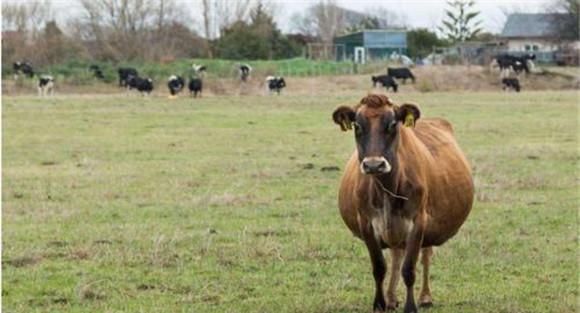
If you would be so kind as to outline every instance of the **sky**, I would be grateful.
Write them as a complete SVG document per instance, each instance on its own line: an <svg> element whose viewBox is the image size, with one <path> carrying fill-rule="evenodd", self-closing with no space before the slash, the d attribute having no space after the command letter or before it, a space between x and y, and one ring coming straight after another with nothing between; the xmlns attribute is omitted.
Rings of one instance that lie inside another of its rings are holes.
<svg viewBox="0 0 580 313"><path fill-rule="evenodd" d="M381 6L397 13L398 15L406 17L406 22L412 27L423 27L435 30L444 16L444 11L446 7L446 0L384 0L380 1L358 0L336 0L338 5L355 11L366 12L367 8L371 8ZM520 12L537 13L543 11L550 0L480 0L476 2L476 7L481 13L484 29L487 31L497 33L501 32L505 19L505 11L511 12L515 11ZM278 14L281 28L286 32L291 31L289 27L290 18L293 13L302 11L317 1L297 0L291 0L289 1L275 1L283 7Z"/></svg>
<svg viewBox="0 0 580 313"><path fill-rule="evenodd" d="M370 9L382 6L404 17L407 24L410 28L423 27L433 30L441 23L446 5L446 0L335 0L339 6L364 13ZM490 32L497 33L501 32L506 17L504 12L524 12L535 13L544 11L548 3L555 0L476 0L476 7L481 13L484 30ZM318 2L318 0L270 0L277 4L276 17L279 26L284 33L292 32L291 16L296 13L300 13L310 6ZM57 16L57 20L64 19L69 15L78 14L80 6L77 0L53 0L52 4ZM180 5L188 7L194 17L199 18L199 9L201 5L201 0L175 0ZM36 0L3 0L7 2L32 2ZM201 27L201 21L196 21L192 23L198 31Z"/></svg>

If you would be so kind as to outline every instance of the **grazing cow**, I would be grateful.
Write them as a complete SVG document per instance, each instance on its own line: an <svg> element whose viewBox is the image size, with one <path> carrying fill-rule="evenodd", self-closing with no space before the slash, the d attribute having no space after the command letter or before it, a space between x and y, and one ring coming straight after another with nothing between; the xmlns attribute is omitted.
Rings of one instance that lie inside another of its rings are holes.
<svg viewBox="0 0 580 313"><path fill-rule="evenodd" d="M203 86L202 80L201 78L193 77L189 79L191 80L190 81L188 87L190 94L191 95L196 98L198 94L198 92L200 97L201 97Z"/></svg>
<svg viewBox="0 0 580 313"><path fill-rule="evenodd" d="M136 69L132 68L120 68L118 69L119 81L119 86L122 87L128 87L128 83L130 79L130 77L138 77L138 72Z"/></svg>
<svg viewBox="0 0 580 313"><path fill-rule="evenodd" d="M168 82L168 86L171 96L175 96L177 93L181 92L185 85L185 80L181 77L176 75L172 75L171 77L170 75Z"/></svg>
<svg viewBox="0 0 580 313"><path fill-rule="evenodd" d="M53 95L54 93L54 78L50 75L43 75L39 77L38 84L38 95L40 96Z"/></svg>
<svg viewBox="0 0 580 313"><path fill-rule="evenodd" d="M510 89L512 89L516 91L516 92L520 92L521 89L520 84L518 78L503 78L502 81L503 86L503 90Z"/></svg>
<svg viewBox="0 0 580 313"><path fill-rule="evenodd" d="M89 67L89 71L90 71L93 73L94 77L100 80L104 80L105 78L103 73L101 69L98 65L90 65Z"/></svg>
<svg viewBox="0 0 580 313"><path fill-rule="evenodd" d="M378 76L372 76L373 87L376 87L377 83L379 83L388 90L391 88L395 94L398 90L398 85L394 79L391 76L387 75L382 75Z"/></svg>
<svg viewBox="0 0 580 313"><path fill-rule="evenodd" d="M285 81L283 77L275 76L269 76L266 78L266 82L268 86L269 91L272 92L277 92L278 96L280 92L286 85Z"/></svg>
<svg viewBox="0 0 580 313"><path fill-rule="evenodd" d="M419 120L421 113L419 107L414 104L395 105L387 96L371 94L365 97L354 107L340 106L333 112L333 120L344 131L354 128L356 148L346 166L339 190L338 202L341 215L345 223L355 236L363 240L369 252L371 258L376 291L374 302L374 312L382 312L386 309L393 309L397 306L396 287L401 273L406 287L405 313L417 312L413 289L415 281L415 269L420 253L423 266L423 276L419 304L423 306L433 305L429 284L429 268L432 247L441 245L456 234L471 210L474 194L474 189L470 166L455 140L451 124L444 119L436 118ZM385 301L382 284L386 274L386 264L382 252L383 248L390 248L392 257L391 273Z"/></svg>
<svg viewBox="0 0 580 313"><path fill-rule="evenodd" d="M250 65L246 64L240 64L239 69L240 79L244 82L248 81L247 80L250 76L252 69Z"/></svg>
<svg viewBox="0 0 580 313"><path fill-rule="evenodd" d="M391 67L387 68L387 74L393 78L397 79L401 79L403 80L403 84L405 84L407 79L411 79L414 84L415 82L415 77L410 70L411 69L405 68L389 68Z"/></svg>
<svg viewBox="0 0 580 313"><path fill-rule="evenodd" d="M492 61L492 68L496 65L500 68L500 72L502 76L508 76L510 69L518 74L522 72L529 73L530 69L534 67L532 60L536 58L535 54L527 54L523 56L515 56L507 54L500 54L496 55Z"/></svg>
<svg viewBox="0 0 580 313"><path fill-rule="evenodd" d="M144 78L136 76L132 76L130 75L127 82L127 86L129 90L133 89L137 89L140 93L144 95L145 93L150 94L154 88L153 81L151 78Z"/></svg>
<svg viewBox="0 0 580 313"><path fill-rule="evenodd" d="M18 79L20 74L22 74L31 78L35 75L34 71L32 67L29 63L18 61L13 63L14 79L16 80Z"/></svg>

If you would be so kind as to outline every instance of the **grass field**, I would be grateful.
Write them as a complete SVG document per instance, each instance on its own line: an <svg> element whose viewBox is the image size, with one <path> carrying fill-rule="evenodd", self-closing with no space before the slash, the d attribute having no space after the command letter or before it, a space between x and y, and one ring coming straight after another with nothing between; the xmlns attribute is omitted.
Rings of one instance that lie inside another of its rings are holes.
<svg viewBox="0 0 580 313"><path fill-rule="evenodd" d="M275 97L206 97L200 100L109 96L58 96L47 100L33 97L3 97L3 142L2 299L5 312L372 312L374 285L365 245L350 234L339 217L336 202L340 171L321 171L321 167L343 167L354 146L352 134L341 133L329 117L336 105L357 102L365 93L347 92L334 94ZM425 116L443 116L453 123L459 141L473 166L477 193L472 213L458 235L435 252L432 269L432 286L435 306L427 312L574 312L578 310L578 93L574 91L511 93L457 93L397 94L393 100L419 102ZM403 284L399 285L399 301L404 297Z"/></svg>

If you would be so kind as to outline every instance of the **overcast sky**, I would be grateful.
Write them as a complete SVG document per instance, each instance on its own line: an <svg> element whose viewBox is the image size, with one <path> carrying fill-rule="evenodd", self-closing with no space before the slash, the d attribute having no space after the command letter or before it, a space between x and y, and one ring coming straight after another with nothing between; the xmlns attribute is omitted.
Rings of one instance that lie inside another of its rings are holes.
<svg viewBox="0 0 580 313"><path fill-rule="evenodd" d="M406 22L411 28L424 27L435 30L443 17L446 4L445 0L341 0L334 0L342 7L362 12L367 12L369 8L384 7L404 17ZM535 13L544 11L548 2L554 0L476 0L476 8L480 11L485 31L500 33L505 21L505 13L514 11ZM270 0L277 4L276 19L281 29L285 32L292 31L290 20L293 14L302 12L311 5L317 3L319 0ZM58 21L64 19L69 15L78 14L80 6L77 0L52 0ZM175 0L181 5L188 8L198 20L200 16L201 0ZM192 26L199 30L201 26L201 21L192 21ZM10 2L32 2L35 0L2 0Z"/></svg>
<svg viewBox="0 0 580 313"><path fill-rule="evenodd" d="M408 24L412 27L424 27L432 29L437 27L444 15L444 10L446 7L446 0L383 0L379 1L375 0L336 0L340 6L357 11L366 12L368 8L372 8L381 6L395 12L401 16L405 16ZM550 0L478 0L475 7L480 11L484 27L486 31L497 32L501 32L505 18L503 11L512 11L536 13L542 11ZM293 13L302 11L316 1L298 0L282 1L275 0L284 8L279 10L279 19L281 28L286 31L290 31L289 24L290 17Z"/></svg>

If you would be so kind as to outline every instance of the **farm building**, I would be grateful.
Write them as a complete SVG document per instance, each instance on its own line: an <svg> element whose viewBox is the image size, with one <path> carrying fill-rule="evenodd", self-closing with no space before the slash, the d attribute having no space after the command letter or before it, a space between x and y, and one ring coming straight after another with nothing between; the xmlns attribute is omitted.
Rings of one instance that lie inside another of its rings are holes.
<svg viewBox="0 0 580 313"><path fill-rule="evenodd" d="M535 53L539 62L551 62L555 61L555 56L558 52L571 46L578 47L578 40L557 40L560 36L554 28L554 20L569 18L567 14L524 14L519 13L509 15L501 34L500 39L505 45L507 52L514 54Z"/></svg>
<svg viewBox="0 0 580 313"><path fill-rule="evenodd" d="M379 29L375 30L365 30L334 38L334 44L336 48L336 56L337 60L353 60L359 63L364 63L369 60L386 59L394 52L401 54L407 54L407 37L406 30L402 29Z"/></svg>

